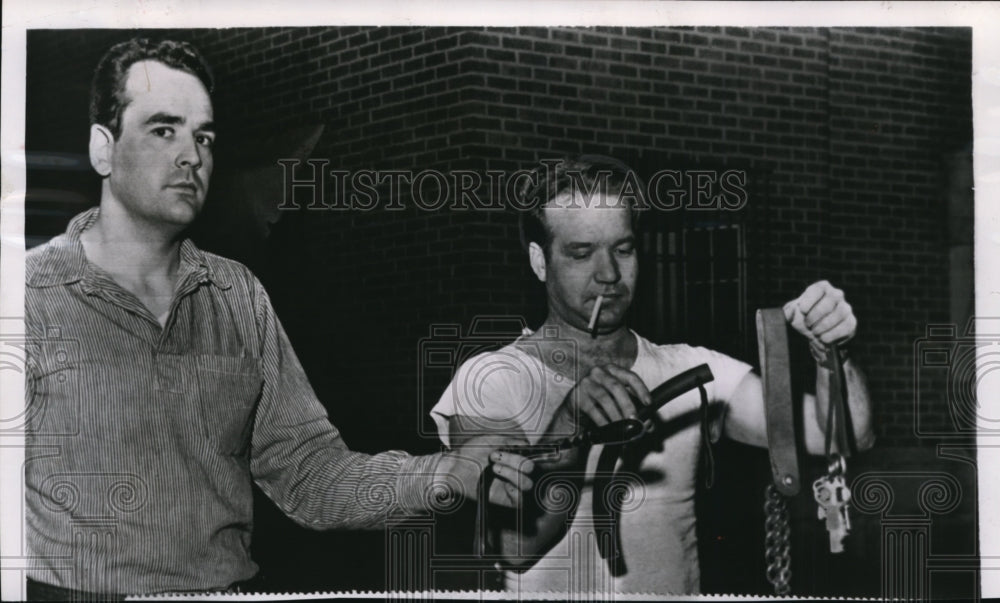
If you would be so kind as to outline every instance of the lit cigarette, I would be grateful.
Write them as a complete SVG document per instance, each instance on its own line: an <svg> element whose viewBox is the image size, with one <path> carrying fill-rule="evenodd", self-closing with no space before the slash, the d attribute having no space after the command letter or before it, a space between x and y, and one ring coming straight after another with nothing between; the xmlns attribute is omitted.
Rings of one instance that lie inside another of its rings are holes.
<svg viewBox="0 0 1000 603"><path fill-rule="evenodd" d="M603 295L599 295L596 299L592 312L588 326L588 329L592 335L596 337L596 329L597 321L603 299Z"/></svg>

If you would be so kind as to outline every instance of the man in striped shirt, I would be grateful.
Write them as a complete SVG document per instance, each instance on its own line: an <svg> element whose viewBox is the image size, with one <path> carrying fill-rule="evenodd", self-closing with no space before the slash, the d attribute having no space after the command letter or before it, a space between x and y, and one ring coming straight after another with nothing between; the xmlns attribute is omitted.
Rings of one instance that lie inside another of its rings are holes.
<svg viewBox="0 0 1000 603"><path fill-rule="evenodd" d="M64 234L27 254L26 322L29 333L27 396L29 421L25 471L28 541L34 563L29 571L28 598L115 597L132 593L226 589L254 577L257 567L248 555L253 523L251 483L255 482L292 520L315 529L376 526L401 515L429 510L443 497L473 493L481 469L488 461L503 479L489 494L492 502L516 507L532 466L519 457L492 451L510 442L502 438L483 439L454 453L414 457L395 450L371 456L349 451L315 395L260 282L241 264L199 250L183 233L202 208L212 169L214 134L210 71L201 56L186 42L133 40L114 46L97 66L92 91L89 154L102 182L100 206L75 217Z"/></svg>

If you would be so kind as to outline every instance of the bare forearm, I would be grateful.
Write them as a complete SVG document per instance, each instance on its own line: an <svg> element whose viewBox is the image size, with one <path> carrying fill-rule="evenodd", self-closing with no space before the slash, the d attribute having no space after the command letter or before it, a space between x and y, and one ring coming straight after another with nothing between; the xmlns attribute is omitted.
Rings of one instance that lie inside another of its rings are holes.
<svg viewBox="0 0 1000 603"><path fill-rule="evenodd" d="M874 444L874 435L872 424L871 404L866 377L859 367L851 359L844 364L844 375L847 386L847 399L854 439L858 450L869 450ZM812 454L825 454L825 434L827 414L829 406L829 383L831 371L817 363L816 374L816 395L814 400L806 400L804 422L806 429L806 448ZM833 450L838 451L834 440Z"/></svg>
<svg viewBox="0 0 1000 603"><path fill-rule="evenodd" d="M550 550L566 532L578 506L583 483L582 463L571 470L551 471L540 478L532 500L524 506L520 514L512 513L500 519L501 553L508 564L516 569L527 569Z"/></svg>
<svg viewBox="0 0 1000 603"><path fill-rule="evenodd" d="M572 516L569 511L559 514L543 514L535 523L532 534L526 533L524 529L508 528L502 529L501 544L501 553L506 564L516 570L525 570L531 567L555 545L566 531Z"/></svg>

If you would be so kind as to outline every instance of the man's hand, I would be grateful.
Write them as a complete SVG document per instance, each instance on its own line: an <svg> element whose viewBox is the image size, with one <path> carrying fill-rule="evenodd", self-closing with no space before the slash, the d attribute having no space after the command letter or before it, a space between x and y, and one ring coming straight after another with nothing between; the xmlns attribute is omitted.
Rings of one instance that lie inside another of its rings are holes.
<svg viewBox="0 0 1000 603"><path fill-rule="evenodd" d="M843 291L830 285L827 281L820 281L811 285L798 298L784 305L785 317L792 327L808 339L811 351L817 363L816 396L806 395L807 402L803 408L804 437L806 449L812 454L824 454L826 450L825 442L829 396L829 383L824 372L834 370L829 352L831 346L847 342L856 334L858 322L850 305L845 301ZM858 367L850 360L843 363L848 407L854 431L854 439L858 450L866 450L874 444L871 403L865 378ZM765 433L762 428L756 428L757 433ZM807 403L812 398L816 403Z"/></svg>
<svg viewBox="0 0 1000 603"><path fill-rule="evenodd" d="M530 475L534 470L534 462L520 455L497 450L502 447L520 446L528 443L525 439L496 435L478 435L470 438L460 447L444 455L438 464L434 479L435 487L446 487L450 494L463 496L472 500L477 500L480 474L490 464L497 479L493 480L489 494L489 502L503 506L516 507L520 505L524 493L534 487Z"/></svg>
<svg viewBox="0 0 1000 603"><path fill-rule="evenodd" d="M850 305L845 299L843 291L824 280L812 284L796 299L787 303L783 308L786 319L795 330L807 337L811 345L819 347L824 352L830 345L844 343L855 336L857 328L857 320Z"/></svg>
<svg viewBox="0 0 1000 603"><path fill-rule="evenodd" d="M600 426L627 418L635 418L637 414L636 397L643 406L651 404L651 397L648 389L639 376L632 372L612 364L595 367L569 391L553 420L552 435L565 436L575 433L577 423L583 416L593 425Z"/></svg>

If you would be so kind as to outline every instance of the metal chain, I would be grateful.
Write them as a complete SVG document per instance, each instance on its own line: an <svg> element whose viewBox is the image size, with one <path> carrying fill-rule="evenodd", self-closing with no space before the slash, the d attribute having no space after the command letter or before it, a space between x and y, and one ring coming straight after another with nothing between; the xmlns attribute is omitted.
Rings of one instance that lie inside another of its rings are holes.
<svg viewBox="0 0 1000 603"><path fill-rule="evenodd" d="M790 528L789 515L786 499L772 482L767 487L764 508L766 513L765 528L765 549L766 575L769 582L773 585L776 595L784 596L789 594L791 574L790 565Z"/></svg>

